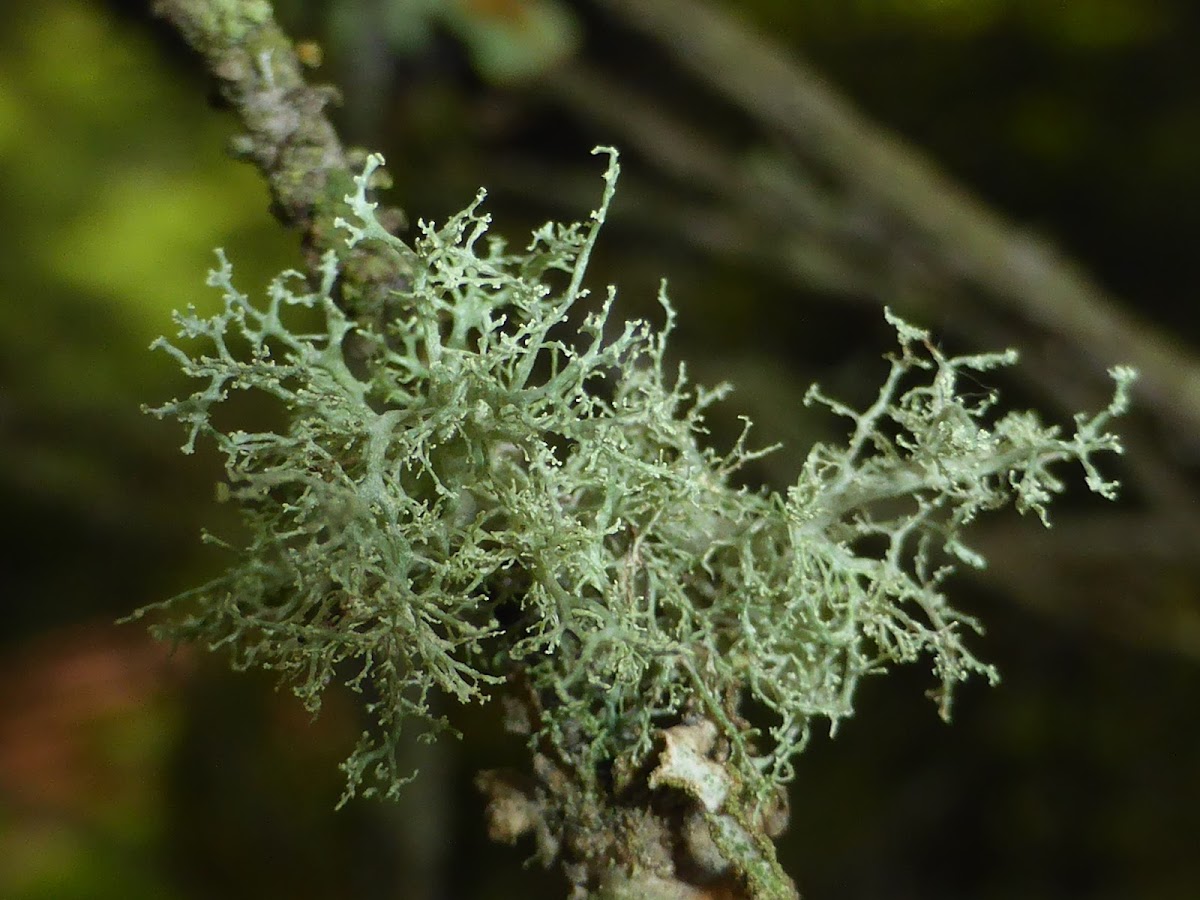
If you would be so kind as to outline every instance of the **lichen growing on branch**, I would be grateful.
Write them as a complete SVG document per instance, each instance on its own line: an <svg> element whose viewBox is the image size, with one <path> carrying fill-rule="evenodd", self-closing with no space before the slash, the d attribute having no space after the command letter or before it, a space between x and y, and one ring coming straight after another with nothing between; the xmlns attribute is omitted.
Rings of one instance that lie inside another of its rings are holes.
<svg viewBox="0 0 1200 900"><path fill-rule="evenodd" d="M166 611L163 636L229 650L237 666L276 670L314 713L327 686L340 679L364 694L373 724L346 763L348 791L394 795L406 779L393 754L402 727L444 727L429 703L435 691L464 702L484 700L519 671L541 700L536 735L587 769L620 760L637 768L664 729L690 720L716 724L728 763L750 795L761 799L792 777L791 763L814 723L848 717L860 679L894 664L930 659L941 713L948 716L953 687L974 673L996 678L963 641L978 625L949 605L942 586L955 563L984 564L961 535L977 514L1012 503L1045 519L1047 502L1064 489L1054 467L1076 460L1093 492L1113 496L1091 457L1121 446L1105 428L1126 407L1133 371L1114 368L1115 398L1099 415L1077 417L1070 437L1026 412L997 415L994 395L958 391L960 377L1015 362L1013 352L948 358L919 330L889 313L899 344L876 400L860 412L811 389L806 402L826 406L849 424L845 446L815 445L786 496L738 487L737 470L761 452L748 449L745 434L724 454L704 442L704 410L727 390L697 388L663 360L674 314L662 291L665 326L610 321L615 291L595 302L583 287L588 259L616 187L617 155L609 150L603 202L586 223L544 225L515 253L490 234L482 196L440 228L424 223L411 249L379 225L367 193L377 155L357 179L347 243L376 242L391 248L408 288L393 297L392 317L380 331L348 318L334 301L339 261L328 253L316 291L295 271L280 275L261 304L237 290L224 255L208 282L224 292L225 310L212 318L178 315L182 344L158 341L202 387L151 412L187 426L186 452L203 436L224 454L229 494L240 505L248 533L226 575L148 610ZM233 390L263 393L287 408L287 426L277 432L224 429L214 414ZM362 367L346 363L349 339L366 348ZM766 714L752 725L738 711L747 699Z"/></svg>

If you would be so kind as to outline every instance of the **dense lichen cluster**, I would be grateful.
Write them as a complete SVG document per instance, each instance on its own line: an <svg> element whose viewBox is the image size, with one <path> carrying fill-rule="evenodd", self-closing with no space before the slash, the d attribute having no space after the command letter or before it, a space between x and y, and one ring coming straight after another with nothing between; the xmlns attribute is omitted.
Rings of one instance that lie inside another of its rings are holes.
<svg viewBox="0 0 1200 900"><path fill-rule="evenodd" d="M225 311L209 319L182 314L180 335L204 351L159 342L202 387L189 397L152 410L188 426L187 451L201 435L215 441L225 457L229 492L242 508L249 536L225 576L165 603L167 636L228 648L238 665L278 670L313 711L336 679L365 693L374 724L346 763L350 788L394 793L405 779L392 753L402 725L438 726L429 692L479 701L519 671L540 702L537 736L586 766L644 759L660 729L686 721L714 722L734 772L759 797L791 776L790 763L814 721L847 717L859 679L892 663L931 658L944 714L954 685L973 673L995 676L962 642L975 623L950 607L940 588L952 562L983 563L959 538L977 513L1012 503L1040 514L1062 485L1049 470L1057 462L1079 460L1092 490L1111 495L1089 457L1121 448L1104 427L1125 408L1131 371L1113 370L1118 389L1110 406L1065 437L1027 413L993 414L994 397L959 393L958 376L1012 363L1012 353L947 358L920 331L889 315L900 344L877 400L859 413L812 389L808 399L849 420L846 446L813 446L794 486L784 496L740 488L733 476L754 453L741 440L725 455L704 445L703 411L724 392L690 387L682 371L667 373L663 351L674 316L664 296L666 327L609 321L614 291L595 304L582 287L588 257L613 194L618 168L611 152L603 203L586 224L544 225L518 253L488 235L480 198L439 229L423 223L411 248L379 226L366 190L378 156L357 180L349 244L375 240L393 248L406 289L395 294L385 325L376 330L347 318L334 301L339 262L329 255L316 291L293 272L279 277L260 306L235 289L225 257L209 281L224 292ZM233 390L261 392L286 406L288 427L278 431L223 430L212 413ZM747 698L770 716L757 731L738 712Z"/></svg>

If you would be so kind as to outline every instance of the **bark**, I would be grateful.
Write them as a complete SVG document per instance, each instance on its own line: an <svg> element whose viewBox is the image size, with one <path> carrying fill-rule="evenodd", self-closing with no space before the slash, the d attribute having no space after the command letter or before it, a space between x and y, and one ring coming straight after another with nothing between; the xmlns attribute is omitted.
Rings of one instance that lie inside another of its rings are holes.
<svg viewBox="0 0 1200 900"><path fill-rule="evenodd" d="M270 3L258 0L156 0L153 11L172 25L197 54L216 84L219 97L233 111L244 131L232 141L232 154L255 164L269 187L272 211L284 226L298 230L309 273L316 273L321 257L345 239L345 235L333 222L348 211L343 197L354 192L353 176L361 172L366 153L345 149L324 109L339 98L338 92L329 86L309 86L294 44L275 21ZM343 272L341 286L345 308L359 315L377 316L389 292L403 280L393 256L364 247L349 253L339 246ZM403 227L404 215L394 207L380 210L380 221L393 230Z"/></svg>

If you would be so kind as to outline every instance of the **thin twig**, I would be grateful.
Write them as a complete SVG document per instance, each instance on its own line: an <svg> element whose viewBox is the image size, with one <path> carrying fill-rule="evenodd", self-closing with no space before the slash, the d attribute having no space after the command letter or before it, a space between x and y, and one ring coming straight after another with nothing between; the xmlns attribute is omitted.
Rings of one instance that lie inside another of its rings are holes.
<svg viewBox="0 0 1200 900"><path fill-rule="evenodd" d="M355 298L364 297L366 309L376 310L397 281L396 260L368 247L345 251L343 233L333 225L335 217L345 214L344 196L353 193L354 155L346 151L324 109L339 96L332 87L308 85L292 42L275 21L270 4L263 2L226 3L209 0L156 0L153 11L171 24L200 57L216 82L221 97L233 110L245 131L232 142L235 154L255 164L269 186L273 212L284 225L299 230L310 276L318 277L321 256L335 248L342 259L342 287L350 306L357 306ZM401 226L404 218L398 209L381 210L381 219L392 231Z"/></svg>

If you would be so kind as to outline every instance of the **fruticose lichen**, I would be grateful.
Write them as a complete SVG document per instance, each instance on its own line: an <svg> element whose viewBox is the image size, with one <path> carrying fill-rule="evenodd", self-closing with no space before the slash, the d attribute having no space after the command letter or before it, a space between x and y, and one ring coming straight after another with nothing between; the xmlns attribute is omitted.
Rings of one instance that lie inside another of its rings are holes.
<svg viewBox="0 0 1200 900"><path fill-rule="evenodd" d="M614 290L595 303L582 286L589 255L612 198L618 171L615 151L609 153L604 200L586 224L544 225L519 252L490 236L480 197L440 228L423 223L411 248L379 226L366 189L379 157L357 178L347 243L376 242L391 249L408 287L393 297L391 318L379 329L347 318L334 300L339 261L328 254L316 291L295 271L282 274L258 304L236 289L224 254L208 283L224 292L224 311L212 318L178 315L182 345L157 341L202 388L150 411L186 425L188 453L201 436L216 442L249 533L226 575L150 609L166 611L162 635L229 650L237 666L272 668L314 712L327 686L339 680L364 693L373 724L346 763L348 793L395 793L406 778L393 753L402 727L444 725L430 707L431 691L465 702L486 699L517 672L538 695L544 713L534 737L589 765L644 760L661 730L686 721L715 723L730 766L759 798L788 780L813 723L846 718L862 676L927 656L944 716L955 685L974 673L996 677L963 643L977 623L951 608L941 586L955 563L984 564L960 535L977 514L1009 504L1046 518L1046 504L1064 488L1051 467L1077 460L1092 491L1111 498L1115 488L1092 465L1095 452L1121 450L1107 423L1125 409L1133 371L1117 367L1113 402L1096 416L1077 416L1071 437L1025 413L995 414L995 394L959 393L959 377L1013 363L1015 353L944 357L923 332L888 313L900 344L875 402L858 412L812 388L806 399L846 419L847 443L812 447L794 485L783 496L737 486L738 467L758 455L741 439L725 454L705 446L704 409L726 392L690 387L682 367L668 373L663 354L675 315L660 291L666 326L610 321ZM260 392L287 407L287 426L279 431L222 430L212 415L232 391ZM747 699L770 717L755 728L738 711ZM351 340L362 365L347 363Z"/></svg>

